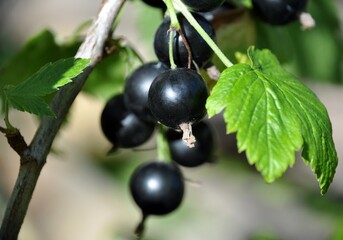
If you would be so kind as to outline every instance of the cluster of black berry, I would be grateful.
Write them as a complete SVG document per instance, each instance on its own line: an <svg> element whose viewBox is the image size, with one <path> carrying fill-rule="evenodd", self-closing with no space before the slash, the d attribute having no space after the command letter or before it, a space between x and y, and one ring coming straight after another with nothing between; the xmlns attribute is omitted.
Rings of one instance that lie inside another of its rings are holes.
<svg viewBox="0 0 343 240"><path fill-rule="evenodd" d="M178 165L189 167L198 166L210 160L214 148L213 133L207 123L201 121L206 114L205 104L209 93L206 82L199 73L199 68L206 68L211 65L210 60L213 54L212 50L209 46L181 13L176 15L181 29L172 29L170 16L166 16L156 31L154 41L154 50L159 62L150 62L142 65L138 68L127 78L123 94L115 96L106 104L101 117L101 124L104 134L113 145L113 150L120 148L132 148L141 145L151 137L157 124L161 124L169 129L162 134L168 144L170 157L174 162L158 161L153 161L140 165L131 176L130 188L133 199L142 211L142 220L136 230L137 235L142 235L145 219L150 215L163 215L174 211L181 203L184 193L184 178ZM288 21L294 20L305 7L307 1L277 0L253 0L254 10L265 20L273 24L284 24ZM195 19L211 39L215 40L214 30L207 17L220 9L233 7L224 0L182 0L192 13ZM166 6L162 0L142 0L148 4L166 11ZM283 18L277 18L274 14L281 14ZM285 10L288 14L280 13Z"/></svg>
<svg viewBox="0 0 343 240"><path fill-rule="evenodd" d="M201 121L206 114L205 104L209 93L206 82L197 70L207 65L213 54L211 49L198 33L182 15L178 13L177 18L181 29L177 31L170 28L170 17L167 15L155 33L154 50L159 61L146 63L137 68L126 80L124 92L111 98L107 103L101 115L101 125L104 134L113 146L112 150L119 148L132 148L141 145L151 137L157 124L161 124L165 126L163 135L167 144L172 162L164 161L154 161L143 163L132 174L130 184L131 193L134 200L142 211L142 220L136 231L139 236L142 232L146 217L150 215L163 215L171 212L179 206L183 198L184 192L184 178L179 166L195 167L211 160L214 147L214 139L212 130L208 123ZM193 11L198 10L210 10L216 8L224 1L202 1L206 4L201 4L197 1L183 1L189 5L194 17L211 38L216 38L210 22L200 15ZM148 3L165 10L164 2L155 0ZM172 48L172 56L175 66L171 68L170 57L170 48Z"/></svg>

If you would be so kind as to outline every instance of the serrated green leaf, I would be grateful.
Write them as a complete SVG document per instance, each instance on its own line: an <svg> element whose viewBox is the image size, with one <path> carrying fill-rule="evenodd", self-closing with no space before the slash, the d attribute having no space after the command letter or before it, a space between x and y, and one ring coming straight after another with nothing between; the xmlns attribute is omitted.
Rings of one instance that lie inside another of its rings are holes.
<svg viewBox="0 0 343 240"><path fill-rule="evenodd" d="M267 182L271 182L284 173L288 167L293 165L295 161L295 152L303 148L302 156L311 166L316 175L323 193L325 193L333 179L338 160L332 137L331 123L326 110L324 106L312 91L281 67L274 55L268 50L256 50L250 47L248 54L252 64L238 64L225 70L216 85L213 89L206 106L210 117L224 110L224 118L227 124L228 133L237 132L237 140L239 151L245 151L250 164L255 164Z"/></svg>
<svg viewBox="0 0 343 240"><path fill-rule="evenodd" d="M58 60L54 63L49 63L44 66L37 72L26 80L20 83L13 88L10 95L15 95L19 96L23 95L38 96L44 96L51 93L56 91L62 86L67 84L71 82L71 79L79 75L88 64L90 60L86 59L79 59L70 58Z"/></svg>
<svg viewBox="0 0 343 240"><path fill-rule="evenodd" d="M62 59L53 63L46 64L37 72L26 80L15 86L8 86L3 89L4 93L9 104L20 111L26 111L38 115L53 115L47 104L42 97L47 95L56 91L61 87L71 82L73 78L77 76L88 66L89 60L87 59L78 59L70 58L68 59Z"/></svg>
<svg viewBox="0 0 343 240"><path fill-rule="evenodd" d="M58 45L55 40L54 34L48 30L43 30L36 35L29 39L21 49L12 58L8 59L6 63L0 67L0 89L2 89L7 85L16 85L28 78L40 69L44 65L49 62L53 62L63 58L68 58L74 56L81 42L77 41L69 42L68 44ZM53 98L49 95L43 98L46 100ZM1 90L0 92L0 101L4 97ZM2 110L4 110L3 106L1 106ZM4 104L4 101L1 102Z"/></svg>
<svg viewBox="0 0 343 240"><path fill-rule="evenodd" d="M16 85L21 82L25 80L37 71L44 65L49 62L53 62L63 58L68 58L74 56L79 45L79 43L77 42L66 45L59 45L55 42L55 38L53 32L46 30L44 30L39 33L27 41L24 46L20 49L18 53L10 59L1 67L0 72L0 88L2 88L6 85Z"/></svg>
<svg viewBox="0 0 343 240"><path fill-rule="evenodd" d="M49 106L44 100L43 98L36 96L10 96L12 95L6 97L9 97L7 98L11 105L18 110L23 111L42 116L44 115L49 116L54 116L54 114L51 110Z"/></svg>

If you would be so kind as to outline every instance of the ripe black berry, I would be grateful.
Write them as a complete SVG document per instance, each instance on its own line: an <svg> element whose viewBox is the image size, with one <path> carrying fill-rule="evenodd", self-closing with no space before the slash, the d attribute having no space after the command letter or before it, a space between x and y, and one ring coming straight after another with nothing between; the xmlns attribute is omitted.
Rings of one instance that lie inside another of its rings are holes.
<svg viewBox="0 0 343 240"><path fill-rule="evenodd" d="M166 134L170 150L172 160L183 166L188 167L195 167L211 161L212 156L214 148L214 138L212 130L208 124L202 121L195 125L193 125L193 134L196 139L195 148L190 148L185 145L182 139L182 133L176 131L172 129L169 129Z"/></svg>
<svg viewBox="0 0 343 240"><path fill-rule="evenodd" d="M124 100L126 107L140 118L146 121L150 121L154 122L156 121L152 115L150 110L148 106L148 94L150 86L156 76L169 69L167 66L159 62L152 62L150 63L144 64L138 68L130 75L126 81L125 85L124 96Z"/></svg>
<svg viewBox="0 0 343 240"><path fill-rule="evenodd" d="M211 11L202 12L198 13L211 23L214 29L217 27L227 23L227 21L232 21L232 15L235 9L237 9L237 7L233 4L228 2L224 2L221 6Z"/></svg>
<svg viewBox="0 0 343 240"><path fill-rule="evenodd" d="M224 3L226 1L224 0L185 0L181 0L184 4L188 6L192 11L199 12L210 11L218 7Z"/></svg>
<svg viewBox="0 0 343 240"><path fill-rule="evenodd" d="M124 104L123 95L116 95L109 100L106 104L101 115L101 124L102 130L107 139L113 144L113 150L119 147L122 148L129 148L138 146L142 144L150 138L155 128L155 124L143 121L134 114L132 112L128 111Z"/></svg>
<svg viewBox="0 0 343 240"><path fill-rule="evenodd" d="M253 9L262 20L273 25L283 25L295 20L299 18L299 16L305 9L307 4L307 0L253 0Z"/></svg>
<svg viewBox="0 0 343 240"><path fill-rule="evenodd" d="M131 194L134 200L141 210L142 210L143 216L152 215L162 215L167 214L175 210L180 204L183 198L184 190L184 182L182 174L176 165L163 162L158 162L156 161L143 164L137 168L131 176L130 185Z"/></svg>
<svg viewBox="0 0 343 240"><path fill-rule="evenodd" d="M206 114L205 104L208 96L208 90L205 82L198 73L190 69L184 68L176 69L169 70L159 75L152 83L149 92L148 101L150 110L156 119L161 123L169 127L176 129L180 129L180 124L188 123L192 124L203 118Z"/></svg>
<svg viewBox="0 0 343 240"><path fill-rule="evenodd" d="M173 43L172 42L173 50L173 56L175 64L179 67L188 67L188 52L180 34L174 31L170 31L170 18L166 17L155 33L154 44L155 53L159 60L169 66L170 66L169 53L169 34L174 34ZM178 13L177 16L183 33L187 42L190 47L192 59L200 68L212 57L213 51L193 27L189 23L183 16L182 14ZM213 29L211 25L205 18L198 14L193 13L193 16L212 39L216 37Z"/></svg>
<svg viewBox="0 0 343 240"><path fill-rule="evenodd" d="M164 10L166 9L166 5L164 4L163 0L144 0L142 1L149 5L153 7L160 8Z"/></svg>

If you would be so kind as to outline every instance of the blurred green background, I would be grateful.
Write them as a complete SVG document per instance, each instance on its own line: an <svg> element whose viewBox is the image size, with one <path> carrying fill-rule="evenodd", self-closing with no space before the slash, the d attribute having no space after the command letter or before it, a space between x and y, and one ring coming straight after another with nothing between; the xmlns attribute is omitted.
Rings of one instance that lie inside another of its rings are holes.
<svg viewBox="0 0 343 240"><path fill-rule="evenodd" d="M107 156L110 145L101 133L99 118L106 99L121 91L126 76L139 64L131 48L135 49L146 61L155 60L152 44L154 32L162 20L162 13L136 0L127 3L114 36L116 44L120 44L120 51L102 62L92 74L83 91L76 100L68 117L68 122L58 136L36 189L19 238L23 240L111 240L134 239L132 232L139 220L140 214L130 197L127 186L128 180L134 168L142 162L156 158L154 137L145 145L133 150L120 150L115 154ZM218 148L216 152L216 162L196 169L183 169L186 178L192 180L186 182L187 189L183 204L176 212L164 217L151 217L147 223L146 240L166 240L173 239L192 240L213 239L217 240L308 239L314 240L331 239L343 239L343 166L339 163L334 181L326 195L322 197L314 175L299 157L295 166L273 184L266 184L253 166L249 166L244 155L237 153L234 135L225 136L225 125L220 116L210 120L217 134ZM343 157L343 100L342 31L343 1L310 0L308 10L317 22L316 28L304 32L296 22L284 27L271 27L259 21L249 10L235 9L227 13L225 24L216 24L218 44L234 62L236 51L244 52L249 45L271 49L287 69L296 75L313 89L326 106L332 121L334 137L339 156ZM23 80L47 62L74 55L85 31L74 32L82 23L86 23L96 15L100 1L83 1L1 0L0 5L0 82L17 82ZM0 137L0 218L16 178L19 162L18 156L8 147L5 137ZM20 129L27 141L31 140L39 121L28 114L12 111L10 115L13 124ZM214 61L220 69L221 64L215 57Z"/></svg>

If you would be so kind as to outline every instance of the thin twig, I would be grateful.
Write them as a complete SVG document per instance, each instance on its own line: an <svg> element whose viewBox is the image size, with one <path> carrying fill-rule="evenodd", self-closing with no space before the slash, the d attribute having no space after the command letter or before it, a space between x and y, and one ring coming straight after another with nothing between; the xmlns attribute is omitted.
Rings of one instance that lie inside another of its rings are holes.
<svg viewBox="0 0 343 240"><path fill-rule="evenodd" d="M19 173L12 193L8 202L0 230L0 240L16 240L24 219L34 190L42 169L45 164L47 156L50 151L52 143L65 117L69 110L71 105L78 94L95 65L101 60L106 40L108 39L114 21L125 1L126 0L104 0L97 17L90 28L86 36L85 40L80 47L75 57L78 58L91 58L90 66L71 83L62 88L55 96L52 101L51 106L57 117L44 117L30 145L25 151L21 153L21 163L26 163L20 165Z"/></svg>

